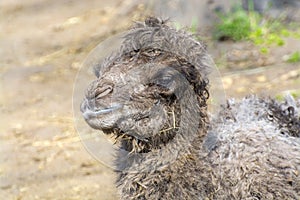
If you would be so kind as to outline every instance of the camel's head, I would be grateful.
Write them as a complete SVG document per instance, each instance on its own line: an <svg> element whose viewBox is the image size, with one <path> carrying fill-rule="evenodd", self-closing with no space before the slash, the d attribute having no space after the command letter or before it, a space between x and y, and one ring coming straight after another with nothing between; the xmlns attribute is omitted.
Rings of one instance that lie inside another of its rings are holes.
<svg viewBox="0 0 300 200"><path fill-rule="evenodd" d="M87 123L93 128L102 130L105 133L114 135L117 141L121 141L122 146L125 150L139 152L148 152L155 148L159 148L172 140L181 129L181 127L191 127L192 131L197 131L201 118L205 118L206 101L208 97L206 74L207 68L205 61L207 55L205 49L202 44L193 39L191 36L168 27L160 20L153 18L148 18L145 23L139 24L128 33L125 38L119 51L110 57L95 68L97 79L91 83L86 92L85 98L81 105L81 111ZM193 121L196 123L193 129Z"/></svg>

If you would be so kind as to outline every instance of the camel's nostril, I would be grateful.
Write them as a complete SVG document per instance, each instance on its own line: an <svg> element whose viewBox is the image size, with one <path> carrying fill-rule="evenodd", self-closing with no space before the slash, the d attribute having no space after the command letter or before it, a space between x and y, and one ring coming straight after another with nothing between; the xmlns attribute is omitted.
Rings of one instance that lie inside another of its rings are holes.
<svg viewBox="0 0 300 200"><path fill-rule="evenodd" d="M95 96L93 96L97 99L100 99L106 96L112 92L113 90L113 86L111 85L106 85L102 87L97 89L95 92Z"/></svg>

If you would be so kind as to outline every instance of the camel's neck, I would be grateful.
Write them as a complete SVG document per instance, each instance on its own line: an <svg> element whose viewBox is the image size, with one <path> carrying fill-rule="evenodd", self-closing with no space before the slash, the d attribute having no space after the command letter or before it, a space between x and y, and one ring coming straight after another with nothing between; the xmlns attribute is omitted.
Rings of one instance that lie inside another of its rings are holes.
<svg viewBox="0 0 300 200"><path fill-rule="evenodd" d="M203 119L198 119L198 117L191 118L187 116L183 116L181 123L182 127L172 141L160 149L156 149L144 154L129 154L125 155L120 152L118 160L118 165L121 171L118 172L118 177L117 184L122 199L139 199L136 197L141 197L140 199L197 199L202 196L206 196L213 191L210 180L205 175L208 168L205 160L206 156L203 150L202 143L206 133L206 124ZM205 184L207 190L202 190ZM195 173L199 177L195 180ZM191 114L189 110L186 111Z"/></svg>

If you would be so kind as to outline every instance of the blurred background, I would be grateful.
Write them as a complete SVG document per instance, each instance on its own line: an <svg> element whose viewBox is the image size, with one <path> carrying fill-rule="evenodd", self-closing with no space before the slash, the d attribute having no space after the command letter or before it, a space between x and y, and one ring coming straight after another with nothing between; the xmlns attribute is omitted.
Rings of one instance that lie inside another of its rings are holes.
<svg viewBox="0 0 300 200"><path fill-rule="evenodd" d="M150 1L130 0L92 0L88 1L70 0L1 0L0 5L0 199L118 199L114 184L114 175L113 170L94 159L83 146L74 127L72 101L73 91L76 75L89 52L102 41L129 28L135 21L142 20L148 15L153 15L168 19L173 26L193 33L197 39L203 40L208 45L208 51L214 60L223 84L212 86L224 89L227 98L240 98L248 94L256 94L264 96L272 96L279 100L283 99L285 94L289 93L296 97L300 97L300 4L299 0L282 1L272 0L251 1L243 0L222 1L205 0L154 0Z"/></svg>

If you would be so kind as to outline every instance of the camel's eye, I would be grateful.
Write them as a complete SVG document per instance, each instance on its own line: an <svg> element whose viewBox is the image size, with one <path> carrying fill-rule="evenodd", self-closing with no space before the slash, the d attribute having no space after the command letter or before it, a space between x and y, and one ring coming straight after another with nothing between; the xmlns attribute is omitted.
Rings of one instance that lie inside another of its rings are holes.
<svg viewBox="0 0 300 200"><path fill-rule="evenodd" d="M112 92L113 90L113 86L111 85L105 85L105 86L98 88L95 92L95 97L96 99L100 99L106 96Z"/></svg>

